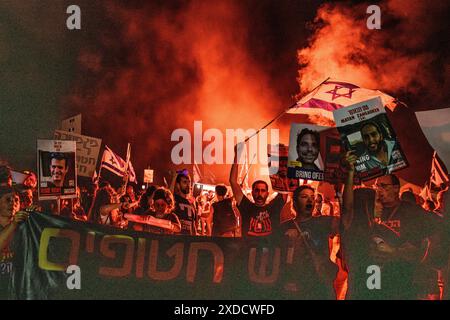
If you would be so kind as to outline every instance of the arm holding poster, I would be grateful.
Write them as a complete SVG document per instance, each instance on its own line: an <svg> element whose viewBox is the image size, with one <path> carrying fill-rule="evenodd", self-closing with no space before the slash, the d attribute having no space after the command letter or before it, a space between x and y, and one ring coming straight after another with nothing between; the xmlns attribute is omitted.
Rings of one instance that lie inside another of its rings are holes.
<svg viewBox="0 0 450 320"><path fill-rule="evenodd" d="M348 168L348 173L346 181L344 186L343 199L343 209L341 217L341 221L345 231L349 229L353 219L354 210L353 209L353 201L354 191L353 193L354 179L356 156L350 151L345 154L344 161Z"/></svg>

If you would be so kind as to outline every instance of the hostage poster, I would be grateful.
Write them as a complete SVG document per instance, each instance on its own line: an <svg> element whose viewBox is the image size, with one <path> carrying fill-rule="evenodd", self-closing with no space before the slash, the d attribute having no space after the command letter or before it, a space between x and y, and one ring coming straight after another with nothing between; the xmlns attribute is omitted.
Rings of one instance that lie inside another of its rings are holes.
<svg viewBox="0 0 450 320"><path fill-rule="evenodd" d="M297 124L293 123L291 127L289 139L288 170L288 177L290 178L311 180L320 181L324 180L324 162L325 148L324 135L329 127L305 124Z"/></svg>
<svg viewBox="0 0 450 320"><path fill-rule="evenodd" d="M348 151L352 151L357 156L356 169L358 175L361 180L369 180L376 177L392 173L408 166L407 159L402 151L394 130L387 116L380 98L378 97L365 101L340 109L333 111L334 116L337 128L340 133L342 141Z"/></svg>
<svg viewBox="0 0 450 320"><path fill-rule="evenodd" d="M58 198L64 199L76 197L76 189L77 185L76 174L76 141L46 140L37 140L37 153L38 175L38 192L39 200L54 200Z"/></svg>

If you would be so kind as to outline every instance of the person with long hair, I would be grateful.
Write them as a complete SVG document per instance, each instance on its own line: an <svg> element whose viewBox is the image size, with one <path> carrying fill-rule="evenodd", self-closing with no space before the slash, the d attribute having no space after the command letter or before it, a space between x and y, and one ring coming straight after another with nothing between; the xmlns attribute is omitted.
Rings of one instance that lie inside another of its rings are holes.
<svg viewBox="0 0 450 320"><path fill-rule="evenodd" d="M121 217L120 210L129 210L129 204L125 202L123 203L117 201L117 197L114 191L111 187L106 186L106 187L101 188L97 191L90 214L88 220L92 222L102 224L116 226L120 226L121 221Z"/></svg>
<svg viewBox="0 0 450 320"><path fill-rule="evenodd" d="M178 216L174 213L175 203L172 193L168 189L160 187L153 194L153 207L146 212L140 215L130 214L126 214L125 217L130 221L135 223L134 230L143 231L159 234L176 234L181 232L181 224Z"/></svg>

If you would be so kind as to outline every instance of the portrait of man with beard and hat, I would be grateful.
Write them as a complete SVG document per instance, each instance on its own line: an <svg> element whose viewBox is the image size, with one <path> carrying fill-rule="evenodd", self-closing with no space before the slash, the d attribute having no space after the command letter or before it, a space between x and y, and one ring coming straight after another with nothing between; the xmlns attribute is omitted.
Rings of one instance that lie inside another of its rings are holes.
<svg viewBox="0 0 450 320"><path fill-rule="evenodd" d="M387 168L388 173L390 173L389 166L395 162L396 157L394 155L399 152L397 142L394 140L385 139L381 129L376 122L368 121L361 126L360 131L366 150L363 154L361 158L370 159L364 162L365 167L369 170L378 167L383 168Z"/></svg>

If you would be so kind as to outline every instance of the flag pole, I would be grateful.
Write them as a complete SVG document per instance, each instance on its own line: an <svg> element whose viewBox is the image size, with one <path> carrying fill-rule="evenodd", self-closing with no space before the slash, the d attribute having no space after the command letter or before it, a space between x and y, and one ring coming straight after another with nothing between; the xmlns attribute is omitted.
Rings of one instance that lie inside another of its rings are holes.
<svg viewBox="0 0 450 320"><path fill-rule="evenodd" d="M99 171L97 177L97 183L101 182L100 181L102 168L103 166L103 160L105 149L104 147L104 149L100 163L100 166Z"/></svg>
<svg viewBox="0 0 450 320"><path fill-rule="evenodd" d="M432 159L431 168L430 176L429 181L428 193L427 197L431 200L433 200L432 191L432 179L434 174L436 174L435 169L433 172L433 168L435 159L437 153L438 152L434 151Z"/></svg>
<svg viewBox="0 0 450 320"><path fill-rule="evenodd" d="M129 178L128 170L129 166L130 156L131 151L131 147L130 143L128 143L127 148L126 163L125 172L126 178L124 182L125 187L126 186L128 182Z"/></svg>
<svg viewBox="0 0 450 320"><path fill-rule="evenodd" d="M297 106L299 102L295 102L287 108L281 112L274 118L265 125L259 129L252 135L245 139L245 143L249 140L255 136L259 134L259 132L266 128L274 122L281 118L287 111ZM312 92L318 88L324 83L330 79L330 77L328 77L324 80L309 92L308 94Z"/></svg>
<svg viewBox="0 0 450 320"><path fill-rule="evenodd" d="M241 182L241 189L243 185L245 181L245 179L246 179L251 167L253 164L253 160L254 160L256 156L256 152L253 157L251 162L250 163L244 176ZM247 186L245 187L248 187L248 183Z"/></svg>

